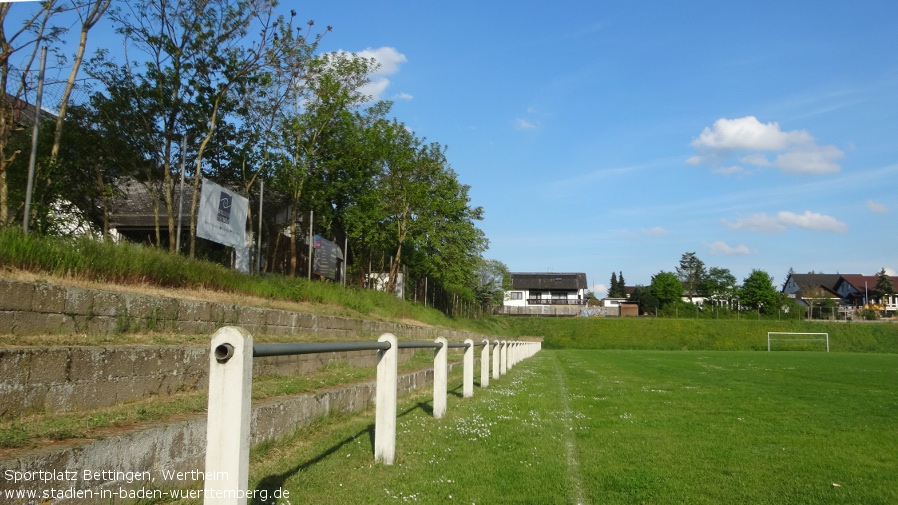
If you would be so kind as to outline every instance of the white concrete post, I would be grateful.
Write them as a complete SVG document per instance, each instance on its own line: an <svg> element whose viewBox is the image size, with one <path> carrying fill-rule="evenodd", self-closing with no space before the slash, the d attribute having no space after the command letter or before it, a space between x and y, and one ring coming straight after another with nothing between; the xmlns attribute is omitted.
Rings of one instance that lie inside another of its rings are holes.
<svg viewBox="0 0 898 505"><path fill-rule="evenodd" d="M485 388L489 386L490 366L490 342L487 340L483 340L483 348L481 352L481 383L480 381L481 388Z"/></svg>
<svg viewBox="0 0 898 505"><path fill-rule="evenodd" d="M205 480L204 504L228 505L247 504L250 438L253 337L241 327L222 327L214 334L211 343L208 401L205 472L220 478Z"/></svg>
<svg viewBox="0 0 898 505"><path fill-rule="evenodd" d="M506 370L509 371L514 367L515 363L515 359L517 346L517 342L511 341L508 342L507 359Z"/></svg>
<svg viewBox="0 0 898 505"><path fill-rule="evenodd" d="M508 345L508 341L502 341L501 343L500 374L504 376L507 372Z"/></svg>
<svg viewBox="0 0 898 505"><path fill-rule="evenodd" d="M381 461L388 466L394 463L396 439L396 429L398 365L398 340L393 334L386 333L377 340L381 342L387 342L391 344L389 349L377 351L376 415L374 445L374 453L375 461Z"/></svg>
<svg viewBox="0 0 898 505"><path fill-rule="evenodd" d="M474 393L474 343L472 339L464 340L465 347L463 357L463 397L468 398L472 397Z"/></svg>
<svg viewBox="0 0 898 505"><path fill-rule="evenodd" d="M442 346L434 351L434 383L433 414L435 418L442 418L446 412L447 400L448 360L448 340L443 337L439 337L434 340Z"/></svg>
<svg viewBox="0 0 898 505"><path fill-rule="evenodd" d="M497 340L494 345L493 353L492 374L492 379L498 379L500 376L500 365L501 343Z"/></svg>

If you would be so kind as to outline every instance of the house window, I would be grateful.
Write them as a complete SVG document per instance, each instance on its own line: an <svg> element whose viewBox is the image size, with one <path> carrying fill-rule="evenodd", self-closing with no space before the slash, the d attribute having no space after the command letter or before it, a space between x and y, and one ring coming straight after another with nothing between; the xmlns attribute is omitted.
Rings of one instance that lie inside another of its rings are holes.
<svg viewBox="0 0 898 505"><path fill-rule="evenodd" d="M553 292L552 291L551 296L553 300L565 300L569 297L568 296L567 292Z"/></svg>
<svg viewBox="0 0 898 505"><path fill-rule="evenodd" d="M523 293L519 291L513 291L509 293L509 299L512 300L521 300L523 297Z"/></svg>

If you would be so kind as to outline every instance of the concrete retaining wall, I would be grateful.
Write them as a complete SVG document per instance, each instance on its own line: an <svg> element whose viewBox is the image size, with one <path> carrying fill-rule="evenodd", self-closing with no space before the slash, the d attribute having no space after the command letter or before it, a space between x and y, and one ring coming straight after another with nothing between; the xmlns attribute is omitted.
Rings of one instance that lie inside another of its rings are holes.
<svg viewBox="0 0 898 505"><path fill-rule="evenodd" d="M193 345L184 347L162 346L51 347L0 348L0 419L9 419L35 412L55 413L84 411L124 403L153 395L166 396L185 391L206 390L208 386L208 346ZM333 361L356 366L375 366L376 351L359 351L274 357L255 360L253 370L255 377L301 375L316 372ZM402 349L399 362L404 362L412 357L414 349Z"/></svg>
<svg viewBox="0 0 898 505"><path fill-rule="evenodd" d="M579 311L585 307L580 305L529 305L527 306L502 306L497 309L497 313L505 315L516 316L521 316L562 317L572 317L578 315Z"/></svg>
<svg viewBox="0 0 898 505"><path fill-rule="evenodd" d="M139 328L192 333L211 333L224 324L243 326L257 337L275 334L304 336L315 335L341 340L375 339L382 333L394 333L401 340L432 340L440 336L456 342L469 338L479 342L488 337L471 333L267 309L113 292L0 279L0 333L24 334L73 333L81 332L107 334ZM200 345L187 346L17 347L0 348L0 419L10 419L32 412L68 412L93 409L135 400L151 395L169 395L184 391L203 390L208 387L208 347ZM309 374L330 362L339 361L359 366L373 366L376 353L354 352L267 358L254 365L255 376ZM409 350L400 354L400 363L413 353Z"/></svg>
<svg viewBox="0 0 898 505"><path fill-rule="evenodd" d="M201 486L201 481L186 480L163 482L163 471L201 472L205 469L206 417L194 416L185 420L172 423L160 423L99 440L37 450L12 458L0 459L0 490L68 490L95 493L82 499L42 500L23 500L19 503L110 503L114 501L100 495L104 490L185 488ZM252 407L252 445L277 439L293 433L313 420L332 413L358 411L374 405L375 382L323 390L315 394L304 394L262 401ZM405 394L433 383L433 369L400 375L398 389L400 394ZM4 478L11 472L39 472L51 473L52 478L36 482L33 473L31 479L17 483ZM149 472L156 482L128 481L116 477L115 472L120 472L119 477L128 473ZM83 478L85 469L91 472L109 472L110 478L90 481ZM66 480L65 473L76 478ZM128 500L113 500L117 503Z"/></svg>
<svg viewBox="0 0 898 505"><path fill-rule="evenodd" d="M300 334L339 338L377 337L389 331L404 339L423 340L444 336L451 341L461 341L467 338L477 339L478 335L469 332L442 330L433 328L302 313L276 309L249 307L229 304L53 285L39 282L23 282L0 278L0 333L25 335L86 333L100 335L149 330L191 334L211 334L220 327L230 325L243 327L255 336Z"/></svg>

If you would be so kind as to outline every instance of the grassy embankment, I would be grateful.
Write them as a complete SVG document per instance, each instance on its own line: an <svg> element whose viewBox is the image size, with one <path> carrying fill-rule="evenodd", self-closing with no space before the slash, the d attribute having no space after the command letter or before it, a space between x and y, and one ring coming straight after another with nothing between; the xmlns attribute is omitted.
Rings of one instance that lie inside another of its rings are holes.
<svg viewBox="0 0 898 505"><path fill-rule="evenodd" d="M481 319L449 318L438 310L402 300L384 292L343 286L329 282L310 282L305 279L271 275L261 276L244 274L207 261L194 260L153 248L129 244L114 244L83 238L60 238L31 235L25 236L17 229L0 230L0 275L5 271L27 271L35 274L70 278L99 283L134 286L138 290L142 287L203 290L275 300L304 303L309 312L323 312L350 317L395 321L412 320L432 326L466 330L488 334L503 334L505 330L494 318Z"/></svg>
<svg viewBox="0 0 898 505"><path fill-rule="evenodd" d="M754 351L767 349L767 332L828 332L831 352L898 353L898 324L885 322L845 322L756 320L751 318L718 320L712 319L599 318L593 319L566 318L562 319L536 318L518 318L505 321L516 335L544 335L543 349L600 349ZM803 344L774 342L778 349L823 349L825 344Z"/></svg>

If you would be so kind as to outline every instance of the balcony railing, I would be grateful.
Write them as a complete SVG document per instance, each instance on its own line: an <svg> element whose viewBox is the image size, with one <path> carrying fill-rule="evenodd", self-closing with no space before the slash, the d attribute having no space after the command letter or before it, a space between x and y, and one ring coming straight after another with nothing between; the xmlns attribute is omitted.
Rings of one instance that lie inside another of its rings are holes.
<svg viewBox="0 0 898 505"><path fill-rule="evenodd" d="M570 299L557 299L535 298L531 298L526 300L528 305L584 305L586 300Z"/></svg>

